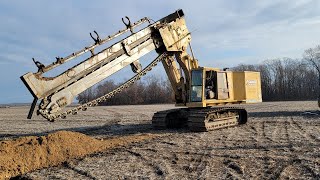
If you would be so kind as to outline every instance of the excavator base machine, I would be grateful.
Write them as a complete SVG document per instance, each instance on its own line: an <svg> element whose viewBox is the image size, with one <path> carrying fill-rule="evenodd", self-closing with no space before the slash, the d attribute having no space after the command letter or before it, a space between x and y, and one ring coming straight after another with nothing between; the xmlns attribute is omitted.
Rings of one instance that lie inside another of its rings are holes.
<svg viewBox="0 0 320 180"><path fill-rule="evenodd" d="M38 103L37 114L42 116L48 120L53 121L58 118L64 118L71 114L75 115L80 111L104 102L131 85L149 72L161 61L173 89L176 106L182 107L155 113L152 119L153 126L158 129L182 127L187 126L193 131L207 131L246 123L248 116L246 110L239 107L226 107L231 104L254 103L262 102L260 73L250 71L236 72L225 69L203 67L199 66L198 61L194 56L191 46L191 34L187 28L182 9L177 11L155 22L146 17L134 23L127 17L122 19L126 28L114 34L101 39L95 30L96 38L91 34L94 44L63 58L58 56L55 61L47 66L33 59L38 68L38 72L26 74L20 77L34 98L29 113L28 118L32 117L33 112ZM100 97L75 107L67 108L79 94L129 65L135 74L133 77L115 89ZM46 77L45 73L75 58L81 56L86 53L91 53L89 57L55 77ZM143 68L139 61L139 58L154 50L159 55L150 64ZM94 49L124 34L128 36L96 53ZM137 27L147 24L136 32Z"/></svg>
<svg viewBox="0 0 320 180"><path fill-rule="evenodd" d="M191 73L190 101L185 105L189 108L183 108L157 112L153 117L153 123L155 127L162 129L169 127L173 128L178 127L188 126L191 131L207 131L240 124L245 124L247 121L247 113L245 109L237 107L227 107L224 105L247 103L254 103L261 102L260 73L258 72L248 72L250 71L241 72L221 71L217 69L203 67L192 70ZM184 104L175 104L178 106L184 106Z"/></svg>

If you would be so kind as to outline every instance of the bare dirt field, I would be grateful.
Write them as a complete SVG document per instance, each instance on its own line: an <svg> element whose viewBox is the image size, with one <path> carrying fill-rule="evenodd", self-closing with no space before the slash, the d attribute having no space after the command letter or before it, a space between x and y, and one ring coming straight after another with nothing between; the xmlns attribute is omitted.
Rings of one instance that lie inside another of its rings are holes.
<svg viewBox="0 0 320 180"><path fill-rule="evenodd" d="M245 105L249 113L249 119L246 125L207 132L197 133L190 132L186 129L170 130L154 130L151 125L151 117L156 111L174 108L173 105L116 106L92 108L75 116L71 116L66 119L59 119L53 123L48 122L40 117L35 116L32 120L26 120L28 106L0 108L0 141L7 141L28 136L43 136L59 130L79 132L96 139L106 141L116 138L133 139L138 136L144 136L142 141L124 141L118 145L87 155L68 160L52 167L42 168L30 172L18 177L28 179L320 179L320 116L308 113L305 111L318 111L317 103L313 101L305 101L303 102L276 102L251 105ZM87 145L91 147L90 143L79 143L79 149ZM0 146L0 160L3 155ZM67 148L68 143L61 144ZM87 137L82 137L87 141Z"/></svg>

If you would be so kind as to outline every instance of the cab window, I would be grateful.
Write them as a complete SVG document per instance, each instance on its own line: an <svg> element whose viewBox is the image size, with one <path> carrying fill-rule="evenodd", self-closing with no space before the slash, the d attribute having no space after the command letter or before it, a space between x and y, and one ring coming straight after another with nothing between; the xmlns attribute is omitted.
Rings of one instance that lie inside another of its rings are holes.
<svg viewBox="0 0 320 180"><path fill-rule="evenodd" d="M193 70L191 76L192 81L191 84L191 101L194 102L201 102L202 100L202 92L203 78L203 74L201 70Z"/></svg>

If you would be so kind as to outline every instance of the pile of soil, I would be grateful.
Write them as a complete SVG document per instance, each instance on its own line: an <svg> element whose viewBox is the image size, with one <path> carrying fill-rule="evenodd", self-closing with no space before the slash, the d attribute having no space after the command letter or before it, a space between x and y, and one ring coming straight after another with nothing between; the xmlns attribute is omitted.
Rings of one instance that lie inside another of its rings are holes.
<svg viewBox="0 0 320 180"><path fill-rule="evenodd" d="M65 131L59 131L45 136L31 136L19 138L20 139L1 141L0 144L0 179L5 179L22 174L38 169L58 165L69 160L86 156L86 155L101 151L118 146L126 145L130 143L137 142L152 138L154 135L149 134L139 135L134 135L111 138L112 139L99 140L77 132Z"/></svg>

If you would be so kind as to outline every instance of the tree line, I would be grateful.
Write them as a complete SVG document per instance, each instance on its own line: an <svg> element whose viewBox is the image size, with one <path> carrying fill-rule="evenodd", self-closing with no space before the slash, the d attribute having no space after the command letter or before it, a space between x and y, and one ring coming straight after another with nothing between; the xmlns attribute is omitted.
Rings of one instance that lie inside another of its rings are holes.
<svg viewBox="0 0 320 180"><path fill-rule="evenodd" d="M316 47L305 50L303 54L302 59L295 59L287 58L268 60L258 65L247 65L241 64L233 68L233 70L249 70L258 71L261 73L262 95L264 101L274 101L297 100L314 100L318 99L318 104L320 108L320 45L316 46Z"/></svg>
<svg viewBox="0 0 320 180"><path fill-rule="evenodd" d="M297 100L314 100L318 98L319 106L320 108L320 45L306 50L305 51L302 59L296 59L286 58L267 60L259 64L241 64L230 69L237 71L259 71L261 74L262 96L264 101L274 101ZM169 81L167 78L163 79L155 76L151 76L146 80L137 82L114 97L101 104L104 105L113 105L136 104L174 103L174 95ZM103 95L118 87L121 83L115 83L114 81L108 80L81 93L77 98L80 103L84 103L94 99Z"/></svg>
<svg viewBox="0 0 320 180"><path fill-rule="evenodd" d="M149 76L146 80L142 81L141 80L135 83L110 99L100 104L103 105L123 105L144 104L170 103L173 103L174 98L173 97L173 91L170 84L169 80L154 76ZM82 93L78 95L77 99L81 105L82 104L88 102L101 96L113 90L123 83L117 83L112 80L108 80L98 85L88 89Z"/></svg>
<svg viewBox="0 0 320 180"><path fill-rule="evenodd" d="M261 76L262 96L264 101L274 101L297 100L314 100L318 98L319 88L317 84L317 74L314 69L307 65L305 61L287 58L280 59L268 60L258 65L246 65L242 64L237 66L233 68L233 70L240 71L259 71Z"/></svg>

